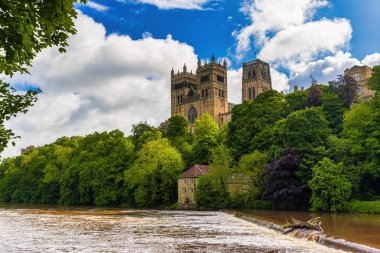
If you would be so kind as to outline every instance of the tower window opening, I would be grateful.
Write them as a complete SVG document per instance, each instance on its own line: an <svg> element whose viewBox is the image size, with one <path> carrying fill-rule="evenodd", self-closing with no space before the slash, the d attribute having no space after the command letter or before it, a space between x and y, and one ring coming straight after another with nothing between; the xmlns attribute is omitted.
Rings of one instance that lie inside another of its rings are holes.
<svg viewBox="0 0 380 253"><path fill-rule="evenodd" d="M210 76L208 75L204 75L206 76L202 76L200 82L201 80L201 84L202 83L210 81Z"/></svg>
<svg viewBox="0 0 380 253"><path fill-rule="evenodd" d="M224 83L225 81L224 77L220 75L217 75L217 81L220 82Z"/></svg>
<svg viewBox="0 0 380 253"><path fill-rule="evenodd" d="M253 69L252 74L253 78L256 78L257 76L255 69L254 71Z"/></svg>

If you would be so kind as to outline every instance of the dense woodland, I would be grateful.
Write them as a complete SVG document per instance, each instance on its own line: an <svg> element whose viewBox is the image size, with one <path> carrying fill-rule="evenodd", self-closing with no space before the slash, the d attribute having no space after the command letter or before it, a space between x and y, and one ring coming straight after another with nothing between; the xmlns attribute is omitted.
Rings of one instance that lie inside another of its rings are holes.
<svg viewBox="0 0 380 253"><path fill-rule="evenodd" d="M0 166L0 201L11 202L75 205L115 205L145 207L171 207L177 202L177 180L179 175L193 164L210 164L210 172L201 178L195 195L201 208L215 209L226 208L266 208L340 212L352 210L353 201L375 201L380 199L380 95L363 102L358 101L356 82L350 77L342 76L326 85L318 85L315 80L309 89L284 95L274 90L268 91L260 95L253 101L234 106L232 121L221 130L207 113L195 122L194 134L190 132L188 120L181 116L170 117L166 130L160 130L142 122L133 126L132 134L126 137L120 130L93 134L83 137L62 137L53 143L30 151L17 157L4 159ZM227 190L228 177L233 174L250 177L248 190L231 195ZM368 84L373 90L380 91L380 66L376 66Z"/></svg>

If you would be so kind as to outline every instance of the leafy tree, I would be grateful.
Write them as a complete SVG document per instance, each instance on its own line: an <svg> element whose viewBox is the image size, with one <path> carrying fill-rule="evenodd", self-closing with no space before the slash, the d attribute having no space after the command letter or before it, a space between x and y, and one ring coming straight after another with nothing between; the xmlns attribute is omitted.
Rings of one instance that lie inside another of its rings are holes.
<svg viewBox="0 0 380 253"><path fill-rule="evenodd" d="M187 167L191 166L193 161L192 145L193 141L193 136L190 132L189 123L187 119L181 115L173 116L168 120L168 127L166 133L167 138L170 140L172 146L176 148L180 152L183 159Z"/></svg>
<svg viewBox="0 0 380 253"><path fill-rule="evenodd" d="M176 149L172 147L167 139L160 139L145 143L139 152L136 160L131 169L125 171L124 177L127 190L127 198L133 198L135 204L141 207L150 207L160 205L167 205L175 203L177 199L177 182L178 176L184 167L184 164L180 154Z"/></svg>
<svg viewBox="0 0 380 253"><path fill-rule="evenodd" d="M219 132L219 128L217 124L213 118L207 113L204 113L200 118L195 121L194 138L193 150L194 160L193 158L194 163L203 164L208 164L210 160L212 150L217 146L217 137Z"/></svg>
<svg viewBox="0 0 380 253"><path fill-rule="evenodd" d="M238 163L237 170L241 173L249 177L250 178L253 185L253 189L254 187L258 193L260 193L264 190L265 182L264 178L265 174L265 166L269 163L267 155L256 150L254 153L242 156Z"/></svg>
<svg viewBox="0 0 380 253"><path fill-rule="evenodd" d="M336 94L332 93L324 93L322 97L322 104L323 112L325 117L328 122L329 128L332 129L332 133L337 134L339 134L343 129L343 117L346 110L346 109L343 104L342 100L340 100Z"/></svg>
<svg viewBox="0 0 380 253"><path fill-rule="evenodd" d="M12 87L0 80L0 153L5 149L11 139L12 140L19 137L15 135L15 134L11 129L7 129L4 125L6 121L14 117L19 113L25 113L28 111L28 107L32 106L36 101L36 96L39 91L28 91L24 94L20 94ZM14 142L11 143L14 145Z"/></svg>
<svg viewBox="0 0 380 253"><path fill-rule="evenodd" d="M380 65L373 67L373 71L372 76L367 82L367 84L371 89L377 91L375 92L379 92L380 90Z"/></svg>
<svg viewBox="0 0 380 253"><path fill-rule="evenodd" d="M59 201L63 204L92 204L104 206L109 205L119 205L123 200L124 196L124 192L123 188L124 184L124 171L130 167L134 157L134 148L131 140L125 138L123 133L119 130L115 130L110 132L96 133L87 136L80 141L77 149L73 151L72 159L69 167L62 175L60 191L61 196Z"/></svg>
<svg viewBox="0 0 380 253"><path fill-rule="evenodd" d="M320 89L318 85L315 84L311 86L308 91L308 98L306 103L307 107L317 107L321 105L322 103L322 97L323 93L321 89Z"/></svg>
<svg viewBox="0 0 380 253"><path fill-rule="evenodd" d="M212 162L209 167L209 173L205 175L198 179L198 183L195 194L196 200L199 207L203 208L214 209L219 209L228 207L229 198L229 194L227 190L228 185L228 176L231 172L230 168L232 163L232 158L230 154L230 150L222 145L218 145L212 152Z"/></svg>
<svg viewBox="0 0 380 253"><path fill-rule="evenodd" d="M71 0L5 0L0 3L1 14L0 24L1 28L0 35L0 46L2 53L0 56L0 73L11 75L15 72L27 72L26 66L30 66L32 60L38 52L47 47L58 46L60 52L64 52L69 35L76 32L73 21L77 17L77 13L73 5L77 1ZM79 1L85 4L85 0Z"/></svg>
<svg viewBox="0 0 380 253"><path fill-rule="evenodd" d="M308 93L305 91L295 91L297 92L290 93L285 96L286 104L287 102L286 109L286 113L287 115L295 111L301 110L305 109L307 100L308 100Z"/></svg>
<svg viewBox="0 0 380 253"><path fill-rule="evenodd" d="M230 148L233 149L235 159L238 160L242 155L252 153L257 146L257 141L255 140L255 136L260 134L261 132L270 128L279 120L283 118L285 113L286 103L284 100L284 96L275 90L270 90L259 95L256 99L251 102L244 102L243 104L235 106L232 110L233 113L232 120L228 125L228 134L227 143Z"/></svg>
<svg viewBox="0 0 380 253"><path fill-rule="evenodd" d="M380 97L376 95L376 97L368 101L363 102L353 109L345 114L343 125L343 136L351 146L351 150L346 156L352 155L354 164L360 172L361 176L361 192L365 193L369 193L372 191L376 194L380 195L380 131L379 133L380 125Z"/></svg>
<svg viewBox="0 0 380 253"><path fill-rule="evenodd" d="M344 76L340 75L337 80L329 83L330 88L333 92L337 94L338 98L342 100L346 108L350 108L351 105L354 101L357 95L358 85L355 79L352 77L348 75L344 75Z"/></svg>
<svg viewBox="0 0 380 253"><path fill-rule="evenodd" d="M183 136L188 134L189 132L189 127L190 125L187 119L181 115L176 115L178 116L172 116L168 121L168 126L166 134L167 134L168 139L173 140L177 138L183 137Z"/></svg>
<svg viewBox="0 0 380 253"><path fill-rule="evenodd" d="M132 127L132 140L134 145L137 149L140 147L138 146L140 137L145 133L143 132L149 132L153 130L154 128L154 127L150 125L145 121L146 122L140 122L137 124L133 124Z"/></svg>
<svg viewBox="0 0 380 253"><path fill-rule="evenodd" d="M308 209L308 202L310 191L307 184L300 184L295 174L298 169L301 162L301 157L293 151L286 151L284 155L278 160L270 164L266 169L267 180L263 196L268 199L273 201L274 208L286 210L289 209L291 210Z"/></svg>
<svg viewBox="0 0 380 253"><path fill-rule="evenodd" d="M336 212L345 211L349 209L349 201L351 194L351 184L344 174L343 163L335 164L328 158L325 158L317 164L313 169L313 178L309 182L310 187L312 191L312 196L310 202L312 211L321 211Z"/></svg>

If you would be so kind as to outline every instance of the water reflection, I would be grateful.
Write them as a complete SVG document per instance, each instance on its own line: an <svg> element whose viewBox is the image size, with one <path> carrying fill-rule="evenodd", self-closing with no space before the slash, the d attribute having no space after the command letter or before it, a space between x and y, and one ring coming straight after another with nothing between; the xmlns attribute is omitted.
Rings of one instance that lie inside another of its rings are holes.
<svg viewBox="0 0 380 253"><path fill-rule="evenodd" d="M337 252L323 246L282 235L270 230L239 219L227 214L216 212L157 211L120 210L116 209L105 210L99 209L76 209L32 208L25 209L6 207L2 206L0 210L0 252Z"/></svg>
<svg viewBox="0 0 380 253"><path fill-rule="evenodd" d="M322 214L306 212L282 211L258 210L256 211L252 211L244 212L245 214L249 214L262 219L271 221L275 223L283 225L287 220L290 221L292 217L304 221L317 217L322 217L322 226L326 234L332 236L354 242L374 247L380 249L380 215L360 214L332 214L326 213Z"/></svg>

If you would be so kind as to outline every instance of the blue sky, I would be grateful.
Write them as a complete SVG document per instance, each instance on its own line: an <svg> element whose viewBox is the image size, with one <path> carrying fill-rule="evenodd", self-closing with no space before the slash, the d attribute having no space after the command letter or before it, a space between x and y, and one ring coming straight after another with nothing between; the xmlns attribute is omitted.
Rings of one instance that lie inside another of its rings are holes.
<svg viewBox="0 0 380 253"><path fill-rule="evenodd" d="M206 10L191 10L175 9L163 10L153 5L137 3L132 1L123 2L106 0L96 0L97 3L108 7L107 11L100 12L90 7L79 5L79 9L106 27L108 33L126 34L135 39L141 38L144 32L150 32L154 38L165 38L168 34L172 34L174 39L184 42L194 47L195 53L203 59L210 58L211 54L223 57L233 54L236 41L232 33L251 23L250 19L240 11L243 1L229 0L216 1L204 6ZM379 16L380 10L380 0L337 0L330 2L328 6L319 9L313 19L330 18L345 18L350 20L353 30L353 36L350 43L350 50L353 56L362 59L367 55L380 51L380 20ZM254 53L259 49L252 44L249 53L245 55L242 61L250 60L255 57ZM234 67L239 67L241 63L240 59L232 61Z"/></svg>

